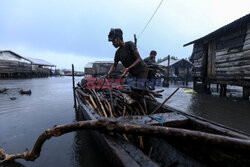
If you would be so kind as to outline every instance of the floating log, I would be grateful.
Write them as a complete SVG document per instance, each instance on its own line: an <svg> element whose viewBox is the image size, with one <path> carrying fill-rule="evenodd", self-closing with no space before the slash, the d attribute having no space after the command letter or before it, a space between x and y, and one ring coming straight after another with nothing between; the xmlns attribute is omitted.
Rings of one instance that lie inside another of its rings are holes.
<svg viewBox="0 0 250 167"><path fill-rule="evenodd" d="M19 94L24 94L31 95L32 91L31 93L31 90L29 90L25 91L21 89L19 92Z"/></svg>
<svg viewBox="0 0 250 167"><path fill-rule="evenodd" d="M8 89L6 88L2 88L4 89L0 89L0 93L6 94Z"/></svg>

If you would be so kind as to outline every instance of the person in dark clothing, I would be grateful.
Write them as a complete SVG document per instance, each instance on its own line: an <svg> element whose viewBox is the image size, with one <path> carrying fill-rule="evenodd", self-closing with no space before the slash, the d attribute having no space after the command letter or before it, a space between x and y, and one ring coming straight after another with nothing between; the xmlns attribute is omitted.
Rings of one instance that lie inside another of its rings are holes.
<svg viewBox="0 0 250 167"><path fill-rule="evenodd" d="M156 63L155 58L157 54L158 53L154 50L153 49L150 53L150 56L144 59L144 62L149 65L154 64Z"/></svg>
<svg viewBox="0 0 250 167"><path fill-rule="evenodd" d="M121 62L125 68L121 77L122 79L128 73L130 73L132 77L134 77L137 79L146 79L148 75L148 70L147 66L143 60L142 60L140 55L134 43L130 41L126 42L123 41L123 36L122 30L118 28L119 29L111 29L108 36L108 40L112 43L115 48L118 48L115 54L114 61L114 63L110 69L107 75L104 76L105 78L115 70L119 61L121 61Z"/></svg>
<svg viewBox="0 0 250 167"><path fill-rule="evenodd" d="M156 64L155 58L157 54L158 53L154 50L153 49L150 53L150 56L144 59L144 61L147 65L149 69L148 75L147 79L151 80L153 83L154 84L151 84L148 88L152 90L156 89L155 88L155 84L156 84L155 80L158 78L155 77L155 73L156 73L153 67L152 69L151 67Z"/></svg>

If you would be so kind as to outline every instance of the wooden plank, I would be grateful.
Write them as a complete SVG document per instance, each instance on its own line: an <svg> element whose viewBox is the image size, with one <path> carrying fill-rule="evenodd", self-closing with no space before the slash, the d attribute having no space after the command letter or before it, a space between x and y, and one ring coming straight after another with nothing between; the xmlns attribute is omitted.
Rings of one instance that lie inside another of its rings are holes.
<svg viewBox="0 0 250 167"><path fill-rule="evenodd" d="M207 73L208 77L214 77L216 72L215 69L215 63L216 61L215 56L216 58L215 53L216 45L215 40L214 40L210 42L208 46L208 56L207 69Z"/></svg>
<svg viewBox="0 0 250 167"><path fill-rule="evenodd" d="M197 53L193 53L193 59L196 60L201 58L203 54L203 52L199 52Z"/></svg>
<svg viewBox="0 0 250 167"><path fill-rule="evenodd" d="M236 76L238 77L232 76L228 76L218 75L217 74L216 79L227 81L231 81L230 80L235 82L239 84L237 85L250 85L250 81L246 78L250 78L248 76L246 77ZM230 85L234 85L235 84L231 84L227 83Z"/></svg>
<svg viewBox="0 0 250 167"><path fill-rule="evenodd" d="M223 41L217 41L216 46L217 44L217 49L231 48L235 48L242 47L244 44L245 38L245 34L242 35L237 37L229 40Z"/></svg>
<svg viewBox="0 0 250 167"><path fill-rule="evenodd" d="M216 50L215 52L216 54L216 58L217 56L226 55L228 53L228 49L223 49L221 50Z"/></svg>
<svg viewBox="0 0 250 167"><path fill-rule="evenodd" d="M243 46L243 50L250 50L250 44L247 44Z"/></svg>
<svg viewBox="0 0 250 167"><path fill-rule="evenodd" d="M217 71L245 71L250 70L250 66L248 65L244 65L244 66L230 67L220 68L216 68Z"/></svg>
<svg viewBox="0 0 250 167"><path fill-rule="evenodd" d="M203 61L197 61L192 64L196 64L199 65L200 64L201 66L202 62Z"/></svg>
<svg viewBox="0 0 250 167"><path fill-rule="evenodd" d="M234 61L230 62L226 61L222 63L216 63L216 68L232 67L234 67L239 66L250 65L250 56L249 59L243 60Z"/></svg>
<svg viewBox="0 0 250 167"><path fill-rule="evenodd" d="M245 41L249 39L250 39L250 33L246 35L245 40Z"/></svg>
<svg viewBox="0 0 250 167"><path fill-rule="evenodd" d="M217 60L218 59L228 57L232 56L230 57L236 57L243 54L243 51L239 51L241 52L230 52L232 53L228 52L227 54L216 55Z"/></svg>
<svg viewBox="0 0 250 167"><path fill-rule="evenodd" d="M236 53L226 55L222 56L220 56L216 57L216 63L230 62L231 61L245 60L249 59L250 55L250 50L247 50L247 51Z"/></svg>
<svg viewBox="0 0 250 167"><path fill-rule="evenodd" d="M245 39L244 46L250 44L250 39L247 39L246 41Z"/></svg>
<svg viewBox="0 0 250 167"><path fill-rule="evenodd" d="M171 112L167 113L159 113L151 115L149 115L153 117L145 116L139 116L141 115L135 116L129 116L119 117L118 120L122 122L134 123L139 124L157 125L159 125L162 124L155 119L152 118L156 118L158 117L162 118L163 124L165 125L172 126L183 125L187 123L188 119L188 118L182 115L178 114L175 112Z"/></svg>
<svg viewBox="0 0 250 167"><path fill-rule="evenodd" d="M250 71L243 71L245 72L237 71L217 71L217 74L215 75L220 76L225 76L234 77L238 76L242 77L246 77L250 76Z"/></svg>
<svg viewBox="0 0 250 167"><path fill-rule="evenodd" d="M201 68L203 66L200 64L194 64L194 67L197 68Z"/></svg>
<svg viewBox="0 0 250 167"><path fill-rule="evenodd" d="M197 64L198 63L202 63L202 58L198 58L200 59L196 59Z"/></svg>

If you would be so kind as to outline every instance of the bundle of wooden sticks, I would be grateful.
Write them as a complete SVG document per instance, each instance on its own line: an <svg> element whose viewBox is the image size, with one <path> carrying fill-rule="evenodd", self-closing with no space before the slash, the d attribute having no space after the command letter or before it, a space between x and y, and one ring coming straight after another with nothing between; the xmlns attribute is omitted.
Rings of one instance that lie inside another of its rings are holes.
<svg viewBox="0 0 250 167"><path fill-rule="evenodd" d="M82 82L77 84L76 90L81 97L83 102L84 102L89 106L102 117L116 117L130 115L146 115L151 114L147 110L147 103L145 103L149 100L156 101L155 97L162 97L161 92L163 92L163 90L153 91L146 89L141 90L139 89L127 89L126 85L123 85L123 89L119 89L115 88L111 89L88 89L87 86L87 82L84 78Z"/></svg>

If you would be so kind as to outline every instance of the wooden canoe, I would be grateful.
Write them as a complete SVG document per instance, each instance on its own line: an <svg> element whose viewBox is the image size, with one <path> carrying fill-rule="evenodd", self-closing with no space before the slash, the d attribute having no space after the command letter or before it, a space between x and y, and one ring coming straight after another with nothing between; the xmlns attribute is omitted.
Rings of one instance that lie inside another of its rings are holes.
<svg viewBox="0 0 250 167"><path fill-rule="evenodd" d="M110 133L108 134L102 134L97 131L91 131L93 137L111 165L116 166L132 167L141 166L211 166L250 166L250 148L249 144L245 144L244 141L250 142L250 135L218 124L199 117L193 116L164 105L158 112L149 116L130 116L116 118L120 121L124 121L139 124L160 125L177 128L190 130L198 132L203 132L224 138L225 144L220 144L208 142L206 140L190 139L174 137L164 138L157 138L154 136L143 136L143 147L138 146L137 136L135 136L135 140L125 140L121 134ZM76 93L77 104L78 108L77 112L79 120L95 120L101 117L82 100L79 90ZM148 101L148 110L154 110L160 103ZM231 146L227 143L227 139L230 139L242 141ZM162 122L159 122L156 118L161 118Z"/></svg>

